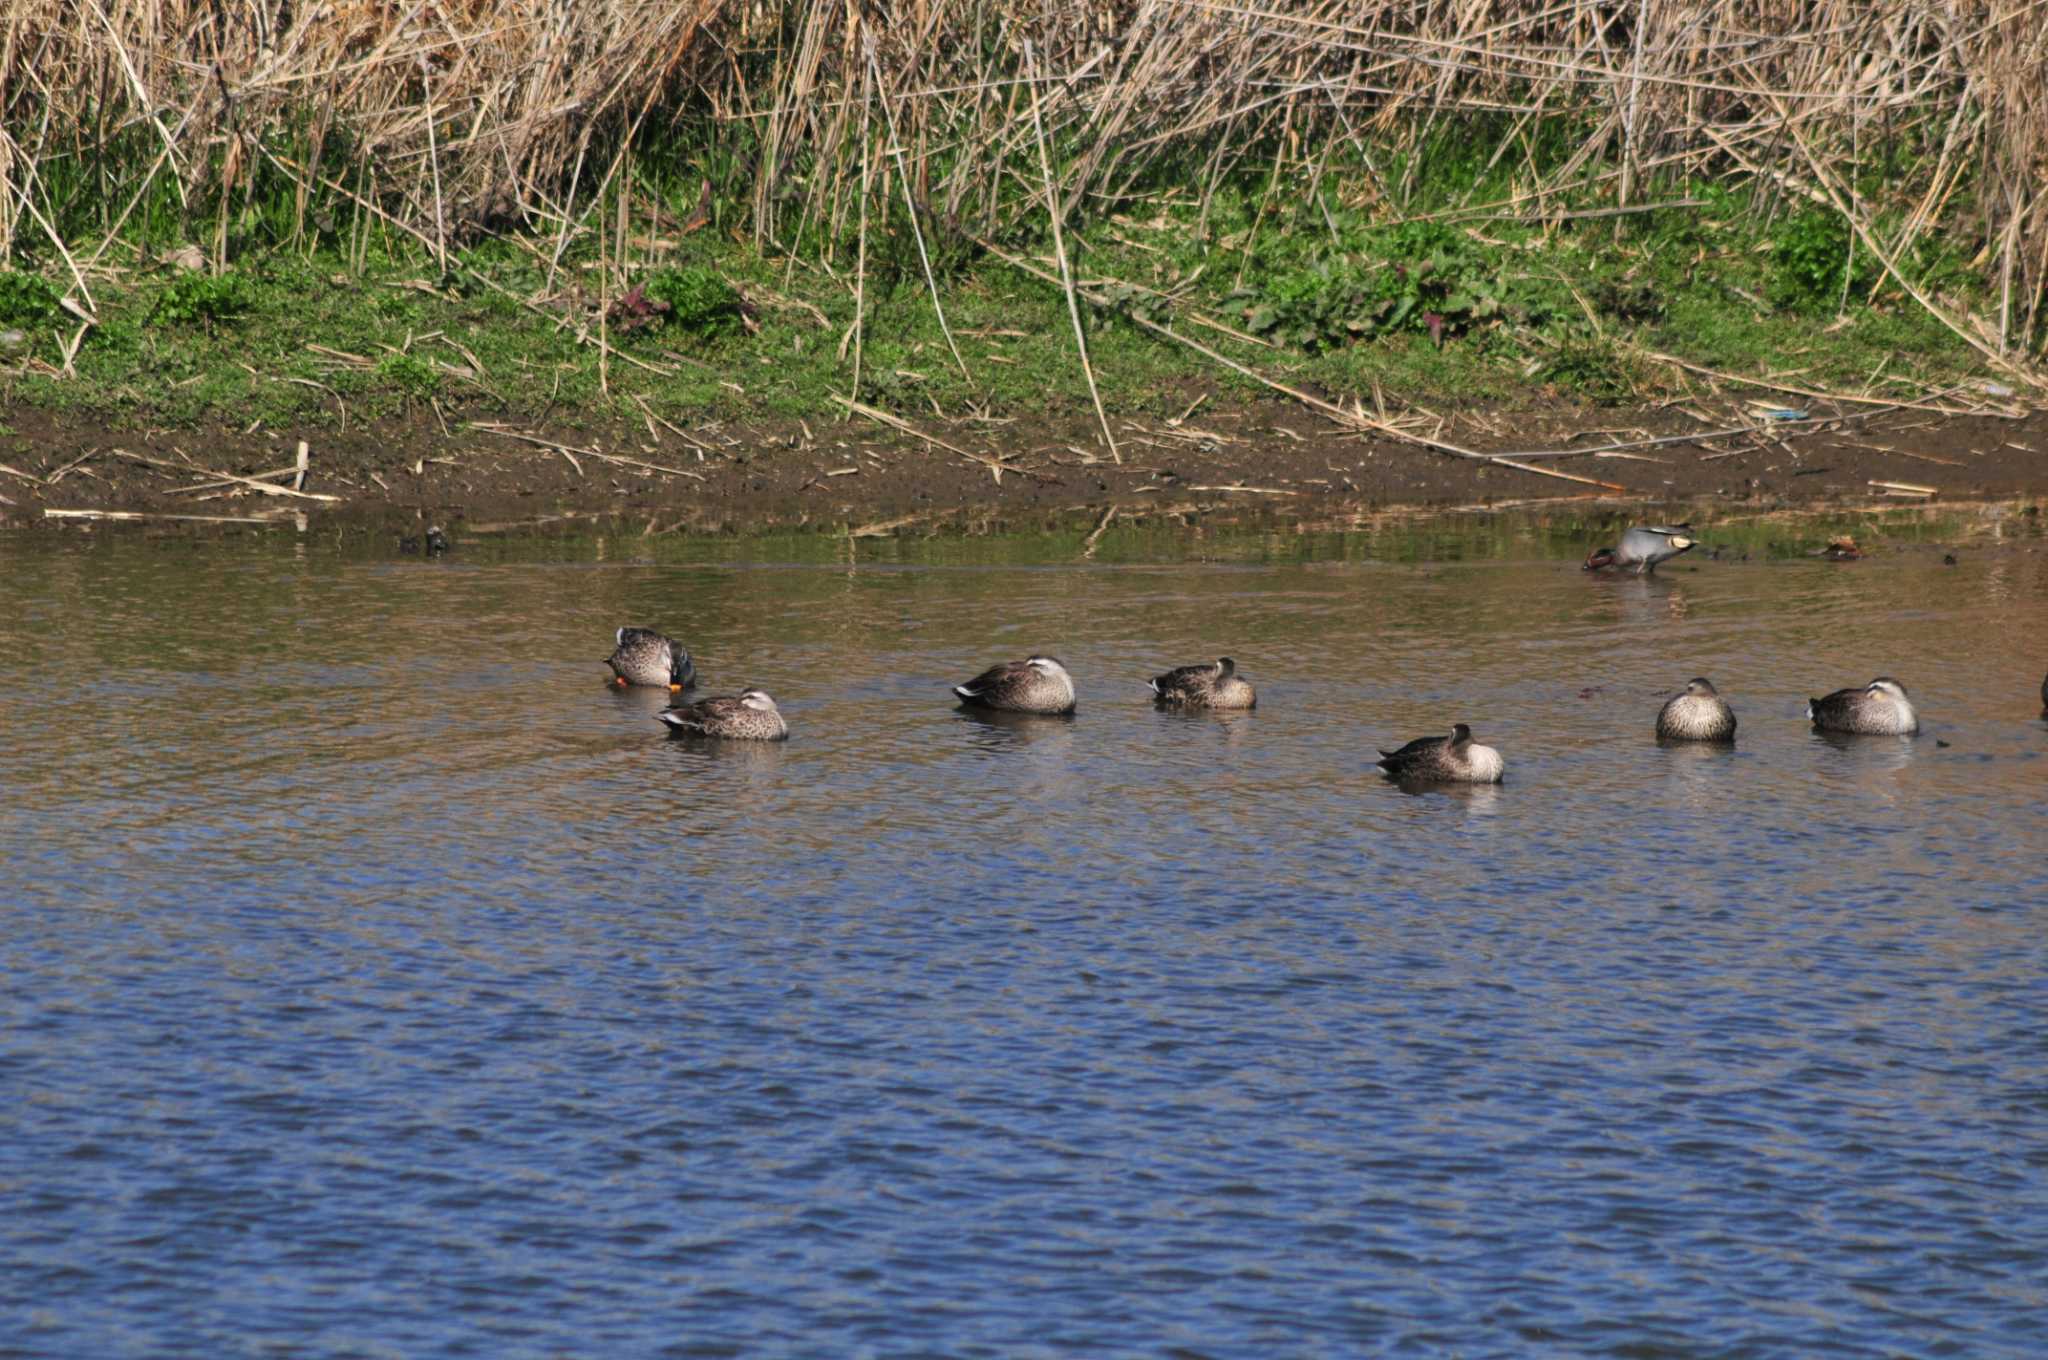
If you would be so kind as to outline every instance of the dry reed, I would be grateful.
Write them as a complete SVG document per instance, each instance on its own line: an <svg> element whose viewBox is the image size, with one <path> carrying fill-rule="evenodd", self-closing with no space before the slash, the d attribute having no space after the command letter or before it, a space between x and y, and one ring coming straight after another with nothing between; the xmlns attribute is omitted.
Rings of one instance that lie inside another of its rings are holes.
<svg viewBox="0 0 2048 1360"><path fill-rule="evenodd" d="M1332 187L1348 205L1394 219L1411 214L1428 139L1458 117L1485 114L1501 132L1494 160L1522 168L1512 198L1465 209L1528 217L1605 202L1629 210L1661 179L1714 176L1842 211L1857 245L1912 292L1898 265L1931 232L1973 254L1989 302L1970 315L1953 299L1917 294L1948 325L1993 356L2048 328L2048 12L2028 0L1637 0L1554 0L1124 0L1058 7L910 0L885 8L800 1L747 5L705 0L350 0L315 6L292 0L14 0L0 39L0 259L31 235L65 250L79 307L90 315L89 261L76 260L58 200L94 199L109 233L150 193L176 194L191 240L222 249L228 205L266 166L295 165L298 226L335 178L355 186L439 251L445 238L520 220L558 233L557 262L633 154L660 154L650 136L696 130L732 153L721 190L762 241L839 240L851 221L904 199L933 231L960 237L998 233L1046 216L1033 121L1042 115L1053 146L1057 218L1090 218L1174 174L1207 200L1221 182L1259 166L1272 193ZM1562 163L1535 150L1557 128L1578 143ZM1047 74L1042 101L1022 63L1028 38Z"/></svg>

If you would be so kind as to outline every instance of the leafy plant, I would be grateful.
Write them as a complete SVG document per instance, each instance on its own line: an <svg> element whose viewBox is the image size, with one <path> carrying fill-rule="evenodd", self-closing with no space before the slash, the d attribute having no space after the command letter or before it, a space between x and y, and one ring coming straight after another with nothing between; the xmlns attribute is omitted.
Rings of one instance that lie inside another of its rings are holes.
<svg viewBox="0 0 2048 1360"><path fill-rule="evenodd" d="M375 370L380 379L399 390L409 402L426 402L437 394L440 384L440 373L430 361L410 353L394 351L378 361Z"/></svg>
<svg viewBox="0 0 2048 1360"><path fill-rule="evenodd" d="M1601 338L1564 340L1537 371L1542 380L1601 405L1613 405L1629 400L1636 395L1639 372L1633 359L1611 341Z"/></svg>
<svg viewBox="0 0 2048 1360"><path fill-rule="evenodd" d="M57 290L41 276L17 271L0 271L0 324L28 326L53 322L61 317L62 311Z"/></svg>
<svg viewBox="0 0 2048 1360"><path fill-rule="evenodd" d="M1851 233L1848 221L1835 211L1812 206L1791 217L1773 236L1770 300L1778 306L1811 310L1834 305L1848 286L1868 281L1868 268L1876 263L1865 254L1860 257L1856 280L1846 278L1851 260Z"/></svg>
<svg viewBox="0 0 2048 1360"><path fill-rule="evenodd" d="M697 266L660 270L627 295L639 294L643 305L666 317L666 323L702 339L735 332L750 323L755 309L715 272Z"/></svg>
<svg viewBox="0 0 2048 1360"><path fill-rule="evenodd" d="M252 291L244 277L231 271L222 274L182 273L158 299L150 316L154 322L170 325L213 324L235 320L246 314L252 305Z"/></svg>
<svg viewBox="0 0 2048 1360"><path fill-rule="evenodd" d="M1409 223L1381 235L1377 261L1348 254L1275 277L1262 292L1233 294L1248 303L1243 316L1249 330L1314 351L1347 344L1359 339L1407 331L1427 333L1436 344L1504 316L1521 317L1528 309L1517 305L1498 265L1466 238L1435 223Z"/></svg>

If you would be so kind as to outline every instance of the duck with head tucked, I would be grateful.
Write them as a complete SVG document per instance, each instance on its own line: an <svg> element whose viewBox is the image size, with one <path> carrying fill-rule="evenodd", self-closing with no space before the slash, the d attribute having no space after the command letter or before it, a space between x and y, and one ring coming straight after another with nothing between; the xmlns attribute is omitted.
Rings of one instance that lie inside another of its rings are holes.
<svg viewBox="0 0 2048 1360"><path fill-rule="evenodd" d="M1024 660L998 664L952 690L964 705L998 711L1050 715L1072 714L1078 703L1072 677L1060 661L1048 656L1036 655Z"/></svg>
<svg viewBox="0 0 2048 1360"><path fill-rule="evenodd" d="M1236 673L1236 664L1231 657L1221 657L1213 662L1178 667L1148 681L1157 704L1163 707L1229 710L1251 709L1255 706L1256 696L1252 686Z"/></svg>
<svg viewBox="0 0 2048 1360"><path fill-rule="evenodd" d="M1423 782L1500 783L1504 775L1504 760L1497 749L1473 742L1469 725L1460 722L1455 724L1450 735L1416 739L1393 751L1381 749L1382 759L1376 764L1391 780Z"/></svg>
<svg viewBox="0 0 2048 1360"><path fill-rule="evenodd" d="M1878 677L1862 687L1838 690L1823 697L1809 700L1807 715L1816 731L1874 735L1913 735L1919 731L1919 719L1903 685L1888 677Z"/></svg>
<svg viewBox="0 0 2048 1360"><path fill-rule="evenodd" d="M694 664L688 651L679 643L656 630L638 627L621 627L615 634L616 647L606 661L614 673L612 683L622 687L635 686L661 687L676 692L695 684Z"/></svg>
<svg viewBox="0 0 2048 1360"><path fill-rule="evenodd" d="M1661 740L1719 742L1733 742L1738 721L1731 708L1708 679L1697 677L1688 681L1683 691L1671 699L1660 709L1656 723L1656 735Z"/></svg>
<svg viewBox="0 0 2048 1360"><path fill-rule="evenodd" d="M1584 562L1583 569L1592 571L1610 567L1632 568L1638 574L1653 572L1658 564L1691 549L1695 544L1689 523L1671 526L1633 526L1624 533L1617 546L1596 549Z"/></svg>
<svg viewBox="0 0 2048 1360"><path fill-rule="evenodd" d="M738 740L782 740L788 737L787 726L773 699L764 691L749 688L737 696L717 696L686 704L675 704L655 716L668 727L671 736L692 736Z"/></svg>

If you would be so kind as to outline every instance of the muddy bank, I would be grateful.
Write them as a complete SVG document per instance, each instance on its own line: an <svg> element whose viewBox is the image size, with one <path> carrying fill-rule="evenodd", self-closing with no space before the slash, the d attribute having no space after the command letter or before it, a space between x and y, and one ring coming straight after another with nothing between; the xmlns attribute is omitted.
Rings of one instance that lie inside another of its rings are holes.
<svg viewBox="0 0 2048 1360"><path fill-rule="evenodd" d="M1757 419L1745 410L1478 412L1409 429L1474 452L1513 458L1521 467L1454 456L1391 436L1350 433L1299 407L1265 402L1223 406L1202 399L1180 419L1115 419L1120 461L1110 459L1093 424L931 420L904 429L859 415L842 421L532 428L433 421L364 430L106 431L36 409L8 413L12 436L0 441L0 521L13 525L92 523L86 512L245 519L340 513L480 529L565 516L610 516L641 524L646 532L740 533L794 527L872 537L958 523L1027 521L1053 515L1249 512L1280 521L1321 522L1388 507L1502 507L1550 501L1737 509L2024 498L2048 492L2048 413L2009 418L1902 409L1860 419L1777 422L1749 434L1708 436ZM300 440L308 446L304 478L295 474Z"/></svg>

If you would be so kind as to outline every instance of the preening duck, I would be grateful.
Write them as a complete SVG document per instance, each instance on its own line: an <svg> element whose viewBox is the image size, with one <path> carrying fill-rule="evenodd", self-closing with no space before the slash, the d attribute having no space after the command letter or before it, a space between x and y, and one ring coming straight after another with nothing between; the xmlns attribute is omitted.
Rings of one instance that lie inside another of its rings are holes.
<svg viewBox="0 0 2048 1360"><path fill-rule="evenodd" d="M784 740L788 735L787 726L774 701L767 693L757 689L749 689L736 696L718 696L687 704L674 705L655 716L668 726L671 736L692 736L744 740Z"/></svg>
<svg viewBox="0 0 2048 1360"><path fill-rule="evenodd" d="M1485 783L1501 783L1504 773L1504 762L1499 750L1473 742L1468 724L1456 723L1450 735L1416 739L1393 751L1382 749L1378 766L1390 778L1398 780Z"/></svg>
<svg viewBox="0 0 2048 1360"><path fill-rule="evenodd" d="M623 626L615 634L616 647L605 661L614 673L613 683L621 685L664 687L676 692L695 684L694 664L689 653L680 643L653 629Z"/></svg>
<svg viewBox="0 0 2048 1360"><path fill-rule="evenodd" d="M1002 662L952 690L964 704L997 711L1053 715L1073 713L1077 700L1072 677L1058 659L1047 656L1033 656L1023 661Z"/></svg>
<svg viewBox="0 0 2048 1360"><path fill-rule="evenodd" d="M1864 687L1843 689L1809 701L1807 716L1817 730L1855 734L1886 735L1913 735L1920 729L1917 714L1902 684L1888 677L1878 677Z"/></svg>
<svg viewBox="0 0 2048 1360"><path fill-rule="evenodd" d="M1236 664L1231 657L1221 657L1214 662L1178 667L1148 681L1157 703L1163 706L1194 709L1248 709L1255 706L1256 696L1252 686L1236 674Z"/></svg>

